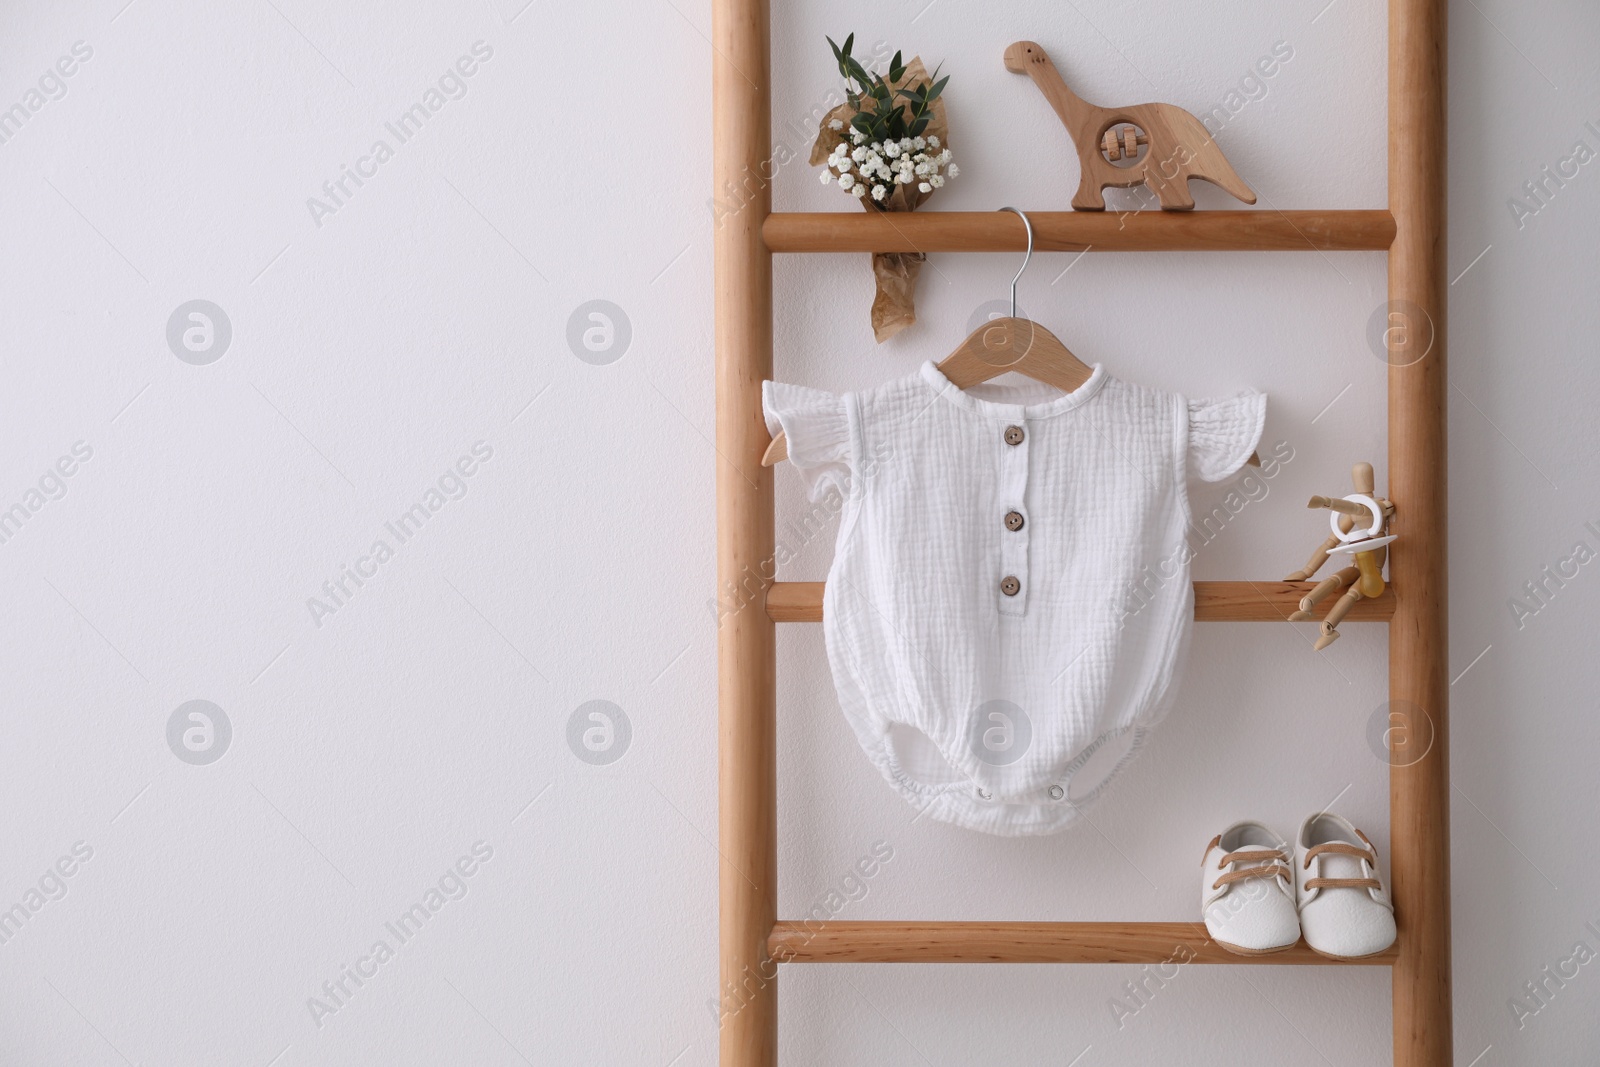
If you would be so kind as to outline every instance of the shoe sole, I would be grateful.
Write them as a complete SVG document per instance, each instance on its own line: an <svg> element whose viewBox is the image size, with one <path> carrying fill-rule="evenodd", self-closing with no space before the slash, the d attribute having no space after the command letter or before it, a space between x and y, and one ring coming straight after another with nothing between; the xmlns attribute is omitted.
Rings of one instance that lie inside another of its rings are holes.
<svg viewBox="0 0 1600 1067"><path fill-rule="evenodd" d="M1249 957L1270 955L1283 952L1295 947L1298 941L1285 945L1262 949L1250 949L1213 938L1216 944L1232 954Z"/></svg>

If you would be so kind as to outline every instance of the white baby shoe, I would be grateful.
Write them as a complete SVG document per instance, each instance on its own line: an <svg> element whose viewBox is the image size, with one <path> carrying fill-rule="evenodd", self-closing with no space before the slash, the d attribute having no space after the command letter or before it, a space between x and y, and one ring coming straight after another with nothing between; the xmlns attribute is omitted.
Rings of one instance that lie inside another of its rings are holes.
<svg viewBox="0 0 1600 1067"><path fill-rule="evenodd" d="M1294 871L1300 924L1308 945L1322 955L1342 959L1362 958L1382 952L1395 942L1396 928L1393 907L1378 868L1376 851L1368 837L1343 817L1321 811L1306 818L1296 839Z"/></svg>
<svg viewBox="0 0 1600 1067"><path fill-rule="evenodd" d="M1228 951L1243 955L1263 955L1290 948L1301 938L1287 843L1258 822L1237 822L1211 841L1202 860L1202 916L1211 938Z"/></svg>

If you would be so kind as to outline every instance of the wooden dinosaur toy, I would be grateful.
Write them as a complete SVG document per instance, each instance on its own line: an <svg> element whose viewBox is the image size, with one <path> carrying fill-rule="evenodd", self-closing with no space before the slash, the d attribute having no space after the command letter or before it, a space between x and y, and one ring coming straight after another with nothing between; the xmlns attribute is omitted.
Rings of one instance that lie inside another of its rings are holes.
<svg viewBox="0 0 1600 1067"><path fill-rule="evenodd" d="M1213 183L1244 203L1255 204L1256 196L1233 169L1204 125L1192 114L1170 103L1146 103L1124 108L1101 108L1080 98L1067 85L1043 48L1033 41L1017 41L1006 48L1004 57L1007 70L1029 75L1066 126L1080 159L1081 179L1071 206L1076 210L1105 210L1104 187L1122 188L1145 184L1157 198L1163 210L1192 210L1195 204L1187 183L1193 177Z"/></svg>

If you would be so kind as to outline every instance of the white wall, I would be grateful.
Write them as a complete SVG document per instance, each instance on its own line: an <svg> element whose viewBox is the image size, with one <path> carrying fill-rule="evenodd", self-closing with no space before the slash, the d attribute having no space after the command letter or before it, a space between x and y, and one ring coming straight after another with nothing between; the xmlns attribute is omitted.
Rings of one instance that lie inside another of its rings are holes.
<svg viewBox="0 0 1600 1067"><path fill-rule="evenodd" d="M0 1062L20 1064L713 1064L716 978L709 4L689 3L232 4L110 0L7 7L0 33L0 107L21 100L62 55L93 51L0 149L1 507L39 505L0 549L6 755L0 780L0 903L29 915L0 947ZM1581 140L1600 150L1595 12L1578 2L1524 11L1488 0L1455 6L1451 37L1451 536L1456 1044L1461 1065L1573 1063L1599 1045L1600 965L1584 966L1518 1017L1510 1002L1583 943L1600 952L1600 861L1594 850L1597 565L1588 565L1520 621L1509 603L1580 542L1600 550L1593 283L1600 179L1586 166L1519 222L1507 202ZM1361 625L1320 656L1299 628L1256 624L1199 628L1182 704L1085 829L1049 840L1001 841L918 820L856 752L832 698L818 626L781 632L781 911L805 912L880 841L894 851L847 918L1178 919L1195 915L1193 872L1204 842L1230 820L1253 815L1289 833L1303 813L1331 802L1388 849L1386 768L1365 737L1386 696L1383 629ZM775 4L775 135L803 153L798 121L837 86L823 35L850 32L944 62L959 177L934 208L1065 207L1076 177L1065 135L1032 86L1001 68L1006 43L1036 38L1092 100L1217 105L1280 40L1295 54L1220 135L1265 207L1378 207L1385 203L1385 16L1377 0L1211 5L909 3L878 5ZM1352 461L1384 458L1384 367L1365 339L1386 284L1379 254L1113 256L1040 256L1022 284L1023 305L1083 354L1131 380L1203 396L1253 385L1272 394L1267 436L1296 457L1196 562L1199 578L1275 578L1299 565L1320 536L1303 498L1342 489ZM1136 968L789 968L783 973L782 1054L790 1064L1234 1064L1243 1054L1330 1065L1388 1062L1390 981L1382 969L1187 967L1129 1018L1112 1008ZM780 376L837 390L879 382L949 350L980 303L1001 296L1016 258L935 256L924 273L919 325L883 347L870 342L866 256L780 259L777 328ZM594 765L569 747L569 720L593 699L623 708L632 731L622 759ZM168 721L189 700L212 701L232 728L222 759L197 766L168 744ZM569 318L595 298L621 307L632 333L595 366L568 345ZM168 319L194 298L223 309L232 340L185 362L168 343ZM385 129L479 41L491 53L405 144ZM781 209L851 208L801 163L776 178ZM382 138L394 153L336 205L321 190ZM385 527L444 479L438 509L404 542ZM436 912L404 943L386 926L443 881ZM830 557L830 530L782 576L820 579ZM335 602L320 591L348 565L377 571ZM779 517L799 513L797 478L782 470ZM359 562L380 538L393 552L381 565Z"/></svg>

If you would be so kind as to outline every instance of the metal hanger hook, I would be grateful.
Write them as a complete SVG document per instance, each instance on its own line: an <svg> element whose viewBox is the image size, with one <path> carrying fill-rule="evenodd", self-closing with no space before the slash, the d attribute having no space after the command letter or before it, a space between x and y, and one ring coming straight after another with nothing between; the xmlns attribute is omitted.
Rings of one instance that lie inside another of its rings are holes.
<svg viewBox="0 0 1600 1067"><path fill-rule="evenodd" d="M1010 317L1017 318L1017 284L1025 270L1031 257L1034 245L1034 236L1031 223L1023 211L1014 207L1002 207L1001 211L1013 212L1020 217L1025 227L1027 238L1027 246L1024 261L1010 284Z"/></svg>

